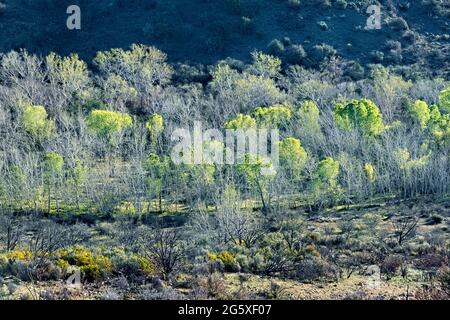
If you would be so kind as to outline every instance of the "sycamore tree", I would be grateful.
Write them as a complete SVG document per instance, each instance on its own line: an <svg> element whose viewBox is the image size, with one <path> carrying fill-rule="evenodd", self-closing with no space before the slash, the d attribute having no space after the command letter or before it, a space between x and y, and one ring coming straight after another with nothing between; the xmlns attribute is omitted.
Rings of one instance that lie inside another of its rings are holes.
<svg viewBox="0 0 450 320"><path fill-rule="evenodd" d="M418 100L413 103L408 105L408 110L410 115L415 122L419 124L422 129L426 128L431 118L430 108L426 102L421 100Z"/></svg>
<svg viewBox="0 0 450 320"><path fill-rule="evenodd" d="M325 143L320 121L320 110L316 103L311 100L307 100L302 103L295 114L296 120L293 122L295 126L294 129L298 134L302 141L310 150L318 152L321 146Z"/></svg>
<svg viewBox="0 0 450 320"><path fill-rule="evenodd" d="M80 199L81 189L83 186L86 180L89 170L88 166L84 164L82 160L76 158L71 169L70 170L69 174L71 183L75 191L75 200L78 211L80 211Z"/></svg>
<svg viewBox="0 0 450 320"><path fill-rule="evenodd" d="M62 111L63 106L79 101L85 93L90 82L89 73L87 63L80 59L77 54L72 54L66 57L61 57L54 53L50 53L46 58L46 65L48 77L51 84L51 91L54 100L57 99L59 103L53 103L52 106L58 105L57 114L62 117L63 109Z"/></svg>
<svg viewBox="0 0 450 320"><path fill-rule="evenodd" d="M431 135L436 143L439 147L446 147L450 145L450 114L442 114L437 105L430 106L430 119L428 122L428 129Z"/></svg>

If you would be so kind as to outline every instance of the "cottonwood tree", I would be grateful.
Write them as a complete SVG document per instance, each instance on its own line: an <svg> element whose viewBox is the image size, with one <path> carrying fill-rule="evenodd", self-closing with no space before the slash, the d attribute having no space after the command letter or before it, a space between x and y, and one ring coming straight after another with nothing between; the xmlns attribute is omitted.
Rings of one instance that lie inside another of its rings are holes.
<svg viewBox="0 0 450 320"><path fill-rule="evenodd" d="M346 130L356 129L361 130L361 133L366 136L376 136L381 134L384 128L384 122L380 111L376 105L371 101L367 99L363 99L359 100L353 100L347 103L338 103L334 110L335 118L340 127Z"/></svg>
<svg viewBox="0 0 450 320"><path fill-rule="evenodd" d="M25 107L23 111L21 122L23 127L30 135L34 140L40 143L46 139L50 138L54 134L55 128L55 124L54 120L48 118L47 110L42 106L38 106L30 105Z"/></svg>
<svg viewBox="0 0 450 320"><path fill-rule="evenodd" d="M263 212L270 212L271 206L271 190L269 190L273 179L276 173L269 159L264 159L257 155L247 154L243 155L243 159L239 160L241 163L237 165L237 170L244 178L245 182L258 196L261 202Z"/></svg>
<svg viewBox="0 0 450 320"><path fill-rule="evenodd" d="M63 172L64 164L64 160L62 156L56 152L48 152L43 162L43 169L44 183L46 187L47 197L47 208L49 215L51 212L51 205L52 195L54 195L54 199L56 203L56 208L58 212L59 210L58 193L61 179Z"/></svg>

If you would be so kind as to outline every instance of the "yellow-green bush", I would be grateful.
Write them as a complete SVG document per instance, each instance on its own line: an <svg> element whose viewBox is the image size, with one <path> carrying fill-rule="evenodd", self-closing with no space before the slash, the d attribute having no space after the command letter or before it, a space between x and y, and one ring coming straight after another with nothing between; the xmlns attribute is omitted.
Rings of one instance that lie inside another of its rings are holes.
<svg viewBox="0 0 450 320"><path fill-rule="evenodd" d="M33 256L32 252L28 249L17 249L8 253L7 254L7 258L14 261L17 260L24 261L28 262L29 260L30 262L33 257Z"/></svg>
<svg viewBox="0 0 450 320"><path fill-rule="evenodd" d="M66 270L70 266L75 266L79 268L82 274L86 279L91 280L95 280L100 278L111 272L112 266L111 262L109 257L91 252L89 249L81 246L76 246L71 248L63 249L59 250L57 254L57 265Z"/></svg>
<svg viewBox="0 0 450 320"><path fill-rule="evenodd" d="M221 261L224 265L226 269L234 269L234 265L236 264L236 256L232 253L228 251L221 251L223 252L215 253L208 253L207 256L210 261Z"/></svg>

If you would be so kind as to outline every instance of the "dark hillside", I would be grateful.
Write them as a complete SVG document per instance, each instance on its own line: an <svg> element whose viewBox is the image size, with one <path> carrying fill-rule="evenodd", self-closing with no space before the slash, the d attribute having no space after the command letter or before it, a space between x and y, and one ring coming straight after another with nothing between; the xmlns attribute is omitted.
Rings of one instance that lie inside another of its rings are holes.
<svg viewBox="0 0 450 320"><path fill-rule="evenodd" d="M292 0L172 0L168 1L156 0L106 0L90 1L44 0L40 1L22 0L6 0L0 14L0 51L5 52L13 49L26 48L31 52L45 54L52 50L63 55L76 52L89 61L97 51L116 47L127 48L132 42L156 46L168 54L171 61L188 61L210 64L227 57L243 60L250 59L249 52L255 49L267 51L269 43L275 39L283 40L286 52L282 59L317 66L325 54L315 46L325 44L332 46L339 56L364 64L376 62L388 65L416 64L442 72L448 71L449 41L449 8L445 1L435 1L430 4L426 1L381 1L383 25L381 30L364 31L368 15L365 8L373 1L330 1L304 0L299 4ZM79 4L82 12L82 31L69 31L66 27L66 8L72 4ZM288 48L293 45L301 45L306 51L306 58L293 49Z"/></svg>

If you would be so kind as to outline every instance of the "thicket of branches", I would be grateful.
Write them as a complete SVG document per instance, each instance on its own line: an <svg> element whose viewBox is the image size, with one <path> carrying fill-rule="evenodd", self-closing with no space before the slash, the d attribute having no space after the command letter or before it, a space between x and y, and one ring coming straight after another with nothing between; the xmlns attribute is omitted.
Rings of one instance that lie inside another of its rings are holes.
<svg viewBox="0 0 450 320"><path fill-rule="evenodd" d="M442 79L425 79L415 82L407 81L374 64L371 78L355 82L345 82L339 62L331 58L320 71L307 70L299 66L282 66L280 59L258 52L253 53L253 64L245 65L237 61L224 61L210 68L210 79L196 79L196 68L185 65L174 67L166 63L166 55L155 48L136 45L129 50L116 49L98 54L90 67L75 55L63 58L53 54L43 58L22 51L3 54L0 64L0 201L2 208L51 213L65 212L96 213L103 215L130 213L139 214L164 210L165 205L184 204L192 209L203 203L214 204L230 184L239 190L244 198L254 198L266 211L280 204L281 197L294 205L297 194L313 209L339 203L350 203L378 194L391 194L406 198L422 195L445 195L449 192L450 180L448 151L450 143L449 96L448 83ZM195 120L211 128L278 128L281 132L281 167L275 176L261 176L254 165L174 165L169 157L172 145L169 139L175 127L189 128Z"/></svg>

